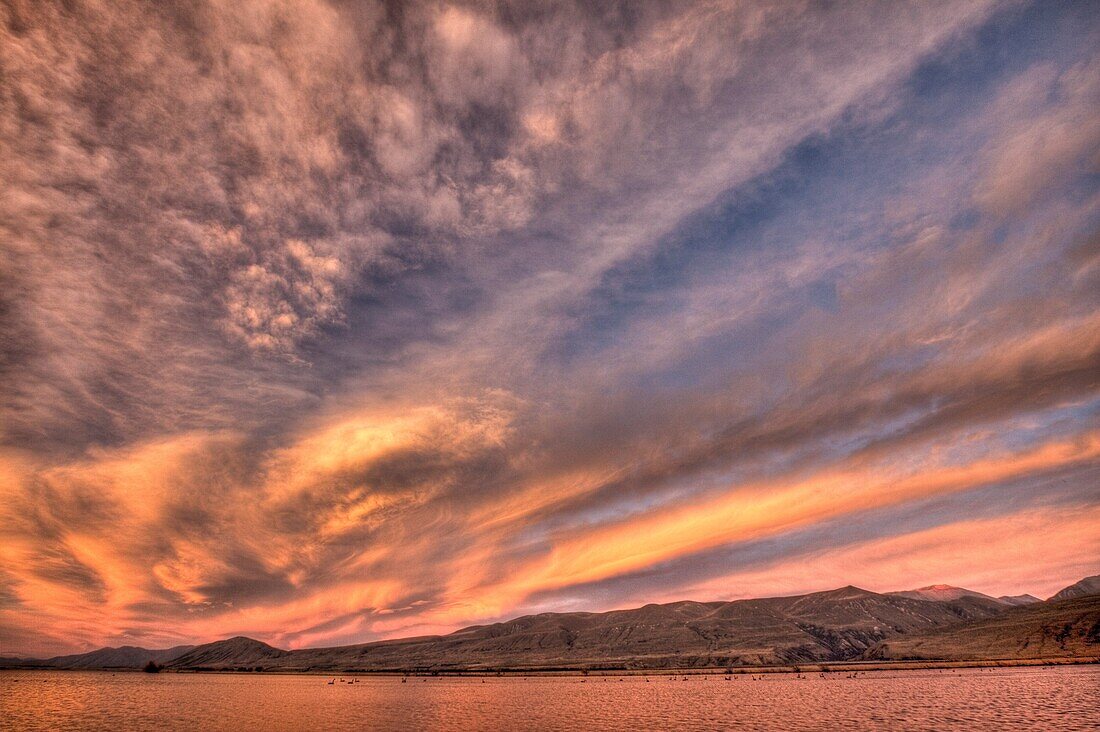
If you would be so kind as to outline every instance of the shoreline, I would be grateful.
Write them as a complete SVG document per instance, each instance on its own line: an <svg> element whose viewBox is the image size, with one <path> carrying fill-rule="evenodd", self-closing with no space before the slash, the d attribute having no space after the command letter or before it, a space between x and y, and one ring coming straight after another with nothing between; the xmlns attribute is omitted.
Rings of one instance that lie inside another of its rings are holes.
<svg viewBox="0 0 1100 732"><path fill-rule="evenodd" d="M379 670L359 669L273 669L260 671L235 669L164 669L157 673L180 674L297 675L320 676L360 676L441 678L536 677L723 676L778 674L830 674L878 671L909 671L988 668L1048 667L1099 664L1100 657L1088 657L1025 659L923 660L885 661L849 661L766 666L658 668L512 668L490 669L421 669L411 670L389 669ZM56 668L37 666L0 667L0 671L33 671L143 673L139 668Z"/></svg>

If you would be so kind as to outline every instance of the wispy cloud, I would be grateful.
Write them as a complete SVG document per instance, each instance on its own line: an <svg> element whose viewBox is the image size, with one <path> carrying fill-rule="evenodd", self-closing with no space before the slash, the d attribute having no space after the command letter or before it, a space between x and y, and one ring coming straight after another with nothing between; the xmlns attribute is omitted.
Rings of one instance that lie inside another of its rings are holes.
<svg viewBox="0 0 1100 732"><path fill-rule="evenodd" d="M710 592L722 596L820 589L811 580L874 584L903 571L996 593L1040 592L1076 579L1097 537L1080 518L1095 513L1096 417L1100 404L1100 258L1096 257L1100 144L1096 16L1086 4L874 3L825 7L800 3L583 4L342 4L317 1L216 3L194 10L135 3L13 4L0 11L0 641L4 651L43 652L120 641L158 645L244 632L295 646L436 631L539 607L590 607ZM1000 574L960 568L948 548L962 535ZM914 528L901 517L930 500L956 501L957 511ZM1033 561L1005 547L1005 536L1041 534L1051 557ZM870 514L887 522L880 535L859 532ZM1004 509L992 517L978 510L978 494ZM833 535L809 551L806 536ZM742 563L717 572L718 556Z"/></svg>

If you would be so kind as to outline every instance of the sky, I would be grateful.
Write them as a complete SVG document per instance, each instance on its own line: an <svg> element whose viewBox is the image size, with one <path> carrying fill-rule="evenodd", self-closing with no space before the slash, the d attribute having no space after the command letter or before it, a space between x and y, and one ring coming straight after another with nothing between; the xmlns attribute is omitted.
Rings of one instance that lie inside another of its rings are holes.
<svg viewBox="0 0 1100 732"><path fill-rule="evenodd" d="M246 635L289 649L443 632L532 612L612 609L680 599L721 600L825 590L850 584L881 592L948 582L991 594L1050 594L1100 569L1100 16L1093 2L425 2L212 0L204 3L14 1L0 5L0 653L41 656L121 644L161 647Z"/></svg>

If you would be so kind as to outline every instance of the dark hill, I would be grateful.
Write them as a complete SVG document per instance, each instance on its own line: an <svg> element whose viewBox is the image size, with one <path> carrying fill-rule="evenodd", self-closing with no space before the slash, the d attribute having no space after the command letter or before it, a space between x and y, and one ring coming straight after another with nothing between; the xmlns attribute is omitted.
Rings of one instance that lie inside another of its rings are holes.
<svg viewBox="0 0 1100 732"><path fill-rule="evenodd" d="M914 590L890 592L891 595L923 600L946 601L957 600L965 597L969 597L1007 604L1004 600L971 590L954 586L940 584L925 587Z"/></svg>
<svg viewBox="0 0 1100 732"><path fill-rule="evenodd" d="M9 658L11 666L68 668L141 668L151 660L174 670L224 669L305 670L441 670L719 667L810 663L862 659L957 659L1026 658L1100 655L1100 596L1071 597L1094 587L1094 576L1063 590L1055 596L1071 595L1070 599L1042 602L1028 596L993 598L957 587L935 586L907 592L879 594L851 586L798 596L711 602L682 601L600 613L541 613L497 623L467 627L447 635L399 639L347 646L287 651L241 636L200 646L151 651L129 646L40 661Z"/></svg>
<svg viewBox="0 0 1100 732"><path fill-rule="evenodd" d="M193 648L193 646L179 646L167 649L147 649L131 646L124 646L116 648L108 647L85 653L54 657L42 663L55 668L76 669L141 669L150 661L162 665L179 657Z"/></svg>
<svg viewBox="0 0 1100 732"><path fill-rule="evenodd" d="M866 654L867 658L889 660L922 659L953 660L1013 659L1100 656L1100 594L1083 597L1037 603L1012 608L996 616L909 636L889 639L877 645Z"/></svg>
<svg viewBox="0 0 1100 732"><path fill-rule="evenodd" d="M1078 582L1063 589L1048 599L1054 601L1100 594L1100 575L1094 575L1083 579Z"/></svg>
<svg viewBox="0 0 1100 732"><path fill-rule="evenodd" d="M171 668L218 669L267 667L273 661L286 657L290 652L278 649L260 641L240 636L225 640L214 642L194 647L188 652L170 662L167 666Z"/></svg>
<svg viewBox="0 0 1100 732"><path fill-rule="evenodd" d="M914 600L849 587L801 596L720 602L681 602L601 613L548 613L521 617L505 622L466 628L445 636L432 636L340 647L281 651L245 638L201 646L169 665L175 668L229 668L257 666L284 670L541 668L618 666L641 668L767 664L854 659L883 639L944 627L970 619L990 617L1007 607L1000 603L967 597L945 602Z"/></svg>

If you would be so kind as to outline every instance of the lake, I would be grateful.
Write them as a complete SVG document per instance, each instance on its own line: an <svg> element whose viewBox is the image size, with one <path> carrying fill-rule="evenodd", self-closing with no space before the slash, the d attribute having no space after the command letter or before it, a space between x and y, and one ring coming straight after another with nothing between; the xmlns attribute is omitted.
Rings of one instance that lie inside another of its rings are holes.
<svg viewBox="0 0 1100 732"><path fill-rule="evenodd" d="M772 674L761 677L673 676L627 677L609 676L448 678L359 676L359 683L327 683L330 677L308 675L135 673L32 671L0 671L0 728L19 730L363 730L457 730L822 729L1085 730L1100 727L1100 666L865 672L854 678L843 672L797 678L791 674Z"/></svg>

